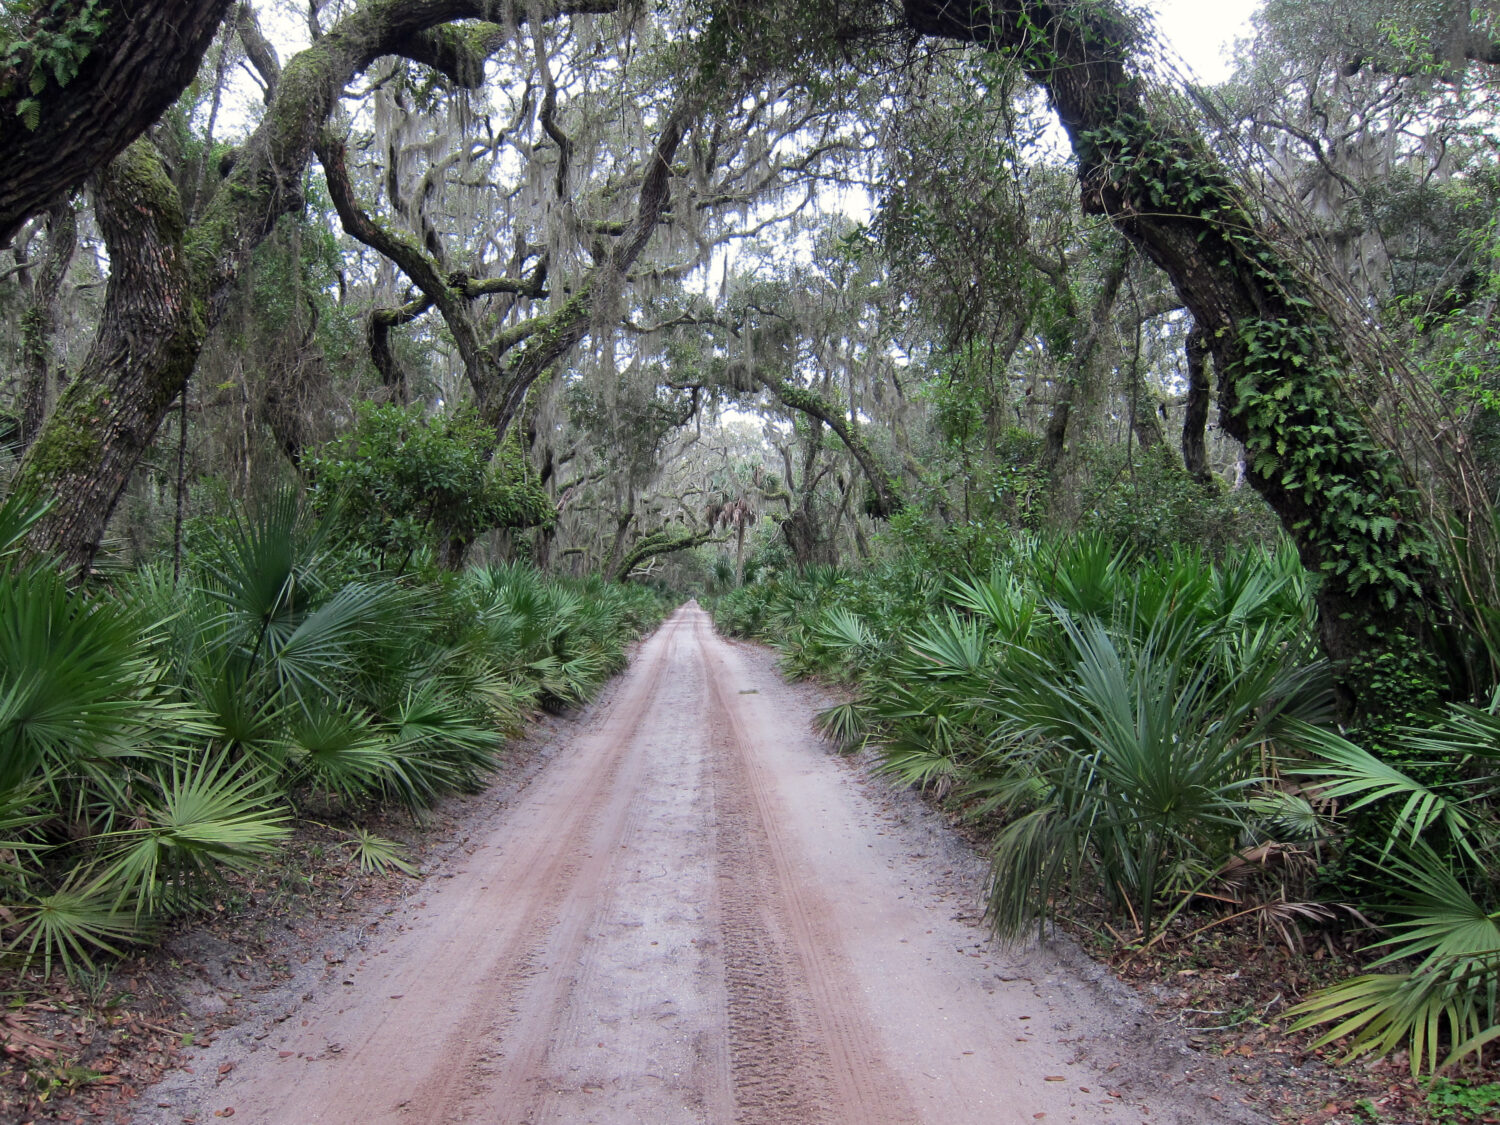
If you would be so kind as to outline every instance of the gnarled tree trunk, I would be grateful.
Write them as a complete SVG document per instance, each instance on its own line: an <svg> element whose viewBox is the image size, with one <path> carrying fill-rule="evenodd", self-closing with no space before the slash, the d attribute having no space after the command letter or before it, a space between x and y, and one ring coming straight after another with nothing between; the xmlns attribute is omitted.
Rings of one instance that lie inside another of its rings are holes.
<svg viewBox="0 0 1500 1125"><path fill-rule="evenodd" d="M1166 272L1209 344L1216 372L1222 425L1247 446L1248 480L1278 514L1309 570L1320 575L1320 625L1325 651L1343 667L1386 645L1399 630L1421 628L1430 569L1415 506L1393 457L1375 441L1357 413L1345 409L1332 365L1337 352L1325 319L1278 248L1264 235L1241 192L1198 136L1148 107L1144 88L1128 67L1135 27L1118 5L1100 0L902 0L907 21L918 32L972 42L1013 55L1030 77L1046 89L1073 146L1085 212L1104 215Z"/></svg>
<svg viewBox="0 0 1500 1125"><path fill-rule="evenodd" d="M1206 439L1206 428L1211 395L1211 387L1207 369L1209 357L1208 342L1201 330L1195 325L1188 335L1185 347L1188 383L1181 442L1184 464L1189 474L1206 487L1213 486L1213 475L1208 462Z"/></svg>
<svg viewBox="0 0 1500 1125"><path fill-rule="evenodd" d="M21 464L16 487L56 501L28 538L32 548L56 553L73 570L88 565L132 470L194 367L208 331L219 321L246 262L280 217L301 207L301 182L327 120L346 86L380 55L403 55L439 68L455 83L472 86L483 80L483 55L497 46L487 40L477 46L461 31L440 26L456 20L483 20L494 14L488 0L366 0L280 70L265 116L197 222L185 228L181 203L149 142L137 142L111 165L101 192L101 207L112 208L111 281L105 315L85 363ZM614 10L617 0L557 0L516 11L517 20L550 19L569 12ZM160 31L152 45L157 52L176 35Z"/></svg>
<svg viewBox="0 0 1500 1125"><path fill-rule="evenodd" d="M903 503L895 482L878 462L870 449L855 430L842 410L836 409L814 392L797 384L786 381L757 367L752 370L753 377L783 405L829 427L855 459L874 494L873 516L884 519L901 510Z"/></svg>
<svg viewBox="0 0 1500 1125"><path fill-rule="evenodd" d="M22 321L22 349L23 379L20 396L20 446L23 451L36 439L45 417L53 374L53 340L56 333L57 302L66 273L75 253L77 224L75 211L70 203L64 202L54 206L48 215L46 248L41 258L36 264L30 299Z"/></svg>
<svg viewBox="0 0 1500 1125"><path fill-rule="evenodd" d="M95 212L112 264L102 320L83 365L25 458L19 488L58 499L31 535L32 547L58 555L66 568L77 571L89 563L110 515L135 466L194 367L207 331L200 306L194 299L192 276L183 244L184 220L178 196L151 141L142 139L130 146L102 174L95 202Z"/></svg>
<svg viewBox="0 0 1500 1125"><path fill-rule="evenodd" d="M68 38L82 54L77 73L61 86L43 64L44 86L33 96L28 74L16 75L15 88L0 99L0 152L5 153L5 174L0 179L0 246L8 242L24 221L110 162L157 120L189 84L231 0L135 0L105 4L100 28L90 29L87 22L90 6L82 0L65 0L60 4L37 5L33 21L50 33Z"/></svg>

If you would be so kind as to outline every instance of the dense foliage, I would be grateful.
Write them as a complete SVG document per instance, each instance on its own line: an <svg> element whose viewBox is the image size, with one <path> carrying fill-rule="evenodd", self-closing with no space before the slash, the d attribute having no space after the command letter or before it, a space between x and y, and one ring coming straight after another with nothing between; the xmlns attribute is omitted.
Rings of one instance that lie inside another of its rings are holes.
<svg viewBox="0 0 1500 1125"><path fill-rule="evenodd" d="M312 3L294 36L271 4L23 0L0 10L0 133L15 142L0 201L0 549L0 941L33 967L77 966L202 900L220 872L261 861L305 814L338 821L370 864L398 862L358 821L376 803L416 809L477 783L529 709L583 700L661 608L639 579L711 593L721 628L779 645L789 672L847 678L855 698L824 716L841 744L877 746L891 778L954 799L993 835L990 919L1008 937L1066 915L1143 949L1187 925L1249 918L1289 942L1298 928L1376 925L1368 973L1306 1002L1301 1017L1357 1051L1409 1048L1414 1069L1483 1051L1500 1022L1500 874L1494 764L1500 756L1500 228L1495 117L1500 31L1487 7L1412 0L1266 1L1231 76L1214 87L1179 76L1141 6L1105 0L630 5L594 0L505 11L405 0ZM171 58L136 29L180 27Z"/></svg>
<svg viewBox="0 0 1500 1125"><path fill-rule="evenodd" d="M644 588L544 578L521 564L475 569L455 578L418 580L382 570L338 538L337 520L315 518L294 492L285 492L253 512L227 515L176 582L167 568L149 567L95 591L72 590L49 562L20 560L15 544L38 512L13 501L0 511L0 802L7 860L0 877L0 946L45 969L76 967L148 936L162 920L202 904L224 872L260 863L284 842L300 816L341 824L362 864L404 867L394 846L361 828L362 813L386 802L418 811L445 793L476 788L533 709L580 704L623 663L623 645L659 620L663 604Z"/></svg>
<svg viewBox="0 0 1500 1125"><path fill-rule="evenodd" d="M360 404L354 426L331 441L306 463L318 500L356 540L386 560L404 560L425 549L444 559L454 557L449 545L458 544L457 558L471 541L492 530L551 526L556 512L513 443L491 458L484 457L487 429L471 411L425 416L420 408Z"/></svg>
<svg viewBox="0 0 1500 1125"><path fill-rule="evenodd" d="M1414 1071L1470 1054L1500 1034L1500 930L1490 858L1500 825L1490 804L1499 721L1492 710L1459 705L1421 728L1390 729L1377 757L1338 732L1331 671L1318 652L1309 578L1289 548L1245 550L1216 565L1192 549L1145 556L1097 535L1062 540L1020 536L991 545L974 567L935 571L917 555L857 573L817 570L740 587L715 601L719 627L775 643L789 674L830 676L849 682L854 696L821 716L826 733L845 748L874 745L888 775L953 800L990 838L989 918L999 936L1011 938L1060 915L1150 948L1185 911L1197 927L1210 906L1228 920L1256 917L1270 934L1331 923L1347 888L1329 882L1346 855L1362 858L1361 908L1387 920L1374 970L1309 999L1298 1011L1305 1025L1332 1024L1325 1040L1349 1038L1352 1053L1409 1047ZM1426 784L1392 763L1392 758L1443 764ZM1370 849L1370 830L1386 841Z"/></svg>

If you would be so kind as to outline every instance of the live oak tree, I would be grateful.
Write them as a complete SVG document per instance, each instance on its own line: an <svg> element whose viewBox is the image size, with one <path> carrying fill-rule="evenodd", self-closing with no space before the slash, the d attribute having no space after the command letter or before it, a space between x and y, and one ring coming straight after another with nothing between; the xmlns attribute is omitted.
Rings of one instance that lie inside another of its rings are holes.
<svg viewBox="0 0 1500 1125"><path fill-rule="evenodd" d="M138 139L108 165L99 178L94 209L113 265L103 315L89 354L21 465L17 488L56 499L30 538L34 549L55 552L70 570L87 565L129 476L191 374L209 331L221 320L243 266L280 216L300 208L302 178L345 87L381 56L408 57L439 69L460 86L482 81L484 57L496 48L496 24L478 34L451 24L494 16L492 5L444 0L372 0L349 11L283 69L264 119L236 155L232 170L191 224L158 150L149 139ZM613 10L609 0L568 0L512 12L511 26L552 21L579 12Z"/></svg>
<svg viewBox="0 0 1500 1125"><path fill-rule="evenodd" d="M664 217L697 246L678 269L691 269L724 231L708 233L695 212L728 207L744 213L763 193L809 177L819 154L845 143L825 130L806 79L777 77L786 27L759 28L732 7L713 12L701 33L654 45L606 0L587 0L498 11L492 5L413 0L371 0L348 11L282 68L242 4L236 29L270 91L264 120L234 157L231 171L191 222L152 142L139 140L100 177L97 205L111 260L118 263L95 346L22 467L19 487L60 498L32 535L33 547L56 552L74 569L90 560L122 487L191 373L209 332L219 323L248 257L280 216L300 209L303 178L316 152L345 230L397 265L415 291L403 306L378 313L370 329L376 363L396 380L388 348L388 330L436 308L463 363L482 416L502 436L532 385L595 328L618 316L624 291ZM470 135L413 170L389 164L390 206L416 238L372 212L361 201L334 113L349 82L387 56L411 61L436 72L436 86L457 93L482 86L490 60L521 87L518 133L491 147L492 169L524 149L526 171L554 194L553 220L540 231L526 227L524 199L508 212L517 222L488 232L505 246L503 258L438 236L423 210L427 197L496 186L462 182L477 164ZM560 37L582 47L566 75L571 88L640 105L626 147L611 150L570 117L546 27L583 13L615 20L605 30ZM790 158L768 141L824 135Z"/></svg>
<svg viewBox="0 0 1500 1125"><path fill-rule="evenodd" d="M28 217L50 206L114 158L154 123L189 83L232 0L139 0L133 3L110 3L103 0L17 0L0 13L0 151L6 154L5 178L0 183L0 245L6 245Z"/></svg>
<svg viewBox="0 0 1500 1125"><path fill-rule="evenodd" d="M1264 230L1244 193L1192 129L1163 107L1134 65L1140 30L1114 3L1004 1L993 4L904 0L904 19L916 32L974 43L1006 54L1046 92L1073 147L1084 210L1105 217L1167 273L1201 333L1217 374L1222 425L1247 446L1249 480L1278 514L1309 569L1321 575L1320 624L1325 649L1344 666L1379 648L1400 630L1419 628L1433 591L1430 558L1420 527L1419 510L1392 454L1377 441L1339 389L1337 343L1301 275Z"/></svg>
<svg viewBox="0 0 1500 1125"><path fill-rule="evenodd" d="M384 219L363 203L340 142L328 140L320 151L345 232L396 264L408 285L403 303L371 313L369 335L374 363L398 395L405 381L390 351L391 332L430 314L442 317L482 416L503 436L532 385L589 335L604 349L637 290L674 281L705 265L716 248L764 227L778 217L807 204L823 166L851 146L837 115L824 108L803 82L759 81L753 55L729 80L743 98L710 97L699 85L698 66L673 45L683 34L658 25L640 29L619 56L596 31L531 32L528 42L500 61L499 93L456 114L420 110L410 91L381 108L368 179L387 204ZM398 76L381 93L404 88ZM770 213L748 213L763 203Z"/></svg>
<svg viewBox="0 0 1500 1125"><path fill-rule="evenodd" d="M789 4L765 32L753 11L726 4L657 15L661 36L603 0L498 7L455 0L367 0L348 9L284 66L262 49L247 8L237 9L236 29L272 93L262 122L236 154L221 185L189 215L157 145L139 137L99 172L94 206L113 272L94 345L20 467L19 487L59 498L32 538L76 569L89 561L124 484L191 374L209 333L221 322L250 255L282 216L296 211L316 153L345 228L388 262L392 297L369 327L374 357L398 396L402 377L388 345L393 331L436 312L486 420L499 434L520 414L527 396L587 337L610 338L650 270L690 269L706 257L703 245L653 261L647 252L668 226L690 243L705 232L689 209L747 204L768 166L766 121L786 139L822 126L818 98L843 88L829 79L858 36L891 29L888 8ZM1430 606L1433 573L1418 527L1422 513L1393 457L1346 398L1339 372L1347 354L1307 275L1265 229L1256 208L1164 92L1140 75L1136 27L1111 3L1009 1L992 6L907 0L899 14L910 29L1002 52L1048 94L1074 147L1084 211L1103 217L1167 273L1196 327L1192 384L1199 390L1213 373L1225 431L1246 444L1248 478L1281 517L1310 568L1320 573L1325 645L1341 661L1357 658L1376 635L1414 626ZM29 107L15 82L37 60L10 63L14 117L43 131L52 99L84 95L98 7L79 2L34 9L68 24L61 55ZM508 111L424 148L415 134L438 102L480 88L489 73L513 84ZM363 74L386 93L406 89L371 151L338 110L346 88ZM896 491L881 486L891 470L860 454L859 415L836 402L823 416L873 486L877 508L892 510ZM615 146L598 107L618 80L620 98L645 106ZM501 221L462 231L440 213L475 216L464 196L493 203ZM41 42L21 22L6 27L7 43ZM602 34L570 20L580 14L605 22ZM1074 324L1098 320L1075 300ZM639 34L640 55L615 46ZM775 174L794 179L809 169L783 166ZM74 180L57 173L53 195ZM783 379L768 388L787 403ZM506 179L523 165L531 180Z"/></svg>
<svg viewBox="0 0 1500 1125"><path fill-rule="evenodd" d="M615 348L609 347L593 358L588 374L576 371L534 393L524 426L534 455L541 454L543 481L557 501L557 532L543 531L533 536L540 562L566 558L621 581L643 563L708 542L715 532L700 516L701 490L695 478L702 395L669 387L660 367L637 356L615 368Z"/></svg>
<svg viewBox="0 0 1500 1125"><path fill-rule="evenodd" d="M1296 241L1298 255L1317 264L1344 315L1341 324L1355 387L1381 440L1411 463L1440 556L1444 600L1455 634L1481 641L1491 668L1498 664L1495 631L1482 607L1497 596L1488 502L1500 480L1493 378L1495 347L1490 325L1499 278L1495 269L1497 181L1489 110L1500 87L1500 68L1494 63L1495 7L1383 0L1331 8L1270 2L1256 17L1254 41L1227 88L1221 127L1254 162L1255 181L1277 225ZM1370 341L1370 322L1379 323L1383 339Z"/></svg>
<svg viewBox="0 0 1500 1125"><path fill-rule="evenodd" d="M967 56L931 71L901 98L901 110L884 140L888 174L875 227L897 284L910 300L912 313L926 320L937 345L931 364L945 372L943 423L961 456L965 511L984 471L984 451L998 447L1018 427L1042 436L1036 467L1046 490L1055 493L1066 447L1096 429L1101 406L1113 405L1110 370L1119 367L1113 318L1134 253L1111 229L1090 229L1079 212L1070 174L1032 138L1040 131L1043 112L1031 103L1010 69L985 56Z"/></svg>
<svg viewBox="0 0 1500 1125"><path fill-rule="evenodd" d="M1449 84L1461 82L1472 63L1500 66L1500 14L1493 3L1470 3L1465 0L1352 0L1331 11L1281 0L1270 0L1256 22L1263 28L1277 26L1282 33L1321 54L1346 78L1367 70L1409 77L1423 77Z"/></svg>
<svg viewBox="0 0 1500 1125"><path fill-rule="evenodd" d="M1464 62L1464 43L1448 23L1462 9L1467 37L1481 29L1468 27L1468 5L1382 3L1355 3L1338 11L1280 2L1268 4L1255 18L1256 37L1226 90L1226 126L1257 158L1264 188L1282 197L1281 216L1295 211L1310 252L1322 254L1331 272L1377 303L1404 296L1439 305L1471 294L1476 280L1474 228L1488 222L1484 197L1492 192L1493 162L1487 137L1487 110L1500 86L1500 65Z"/></svg>
<svg viewBox="0 0 1500 1125"><path fill-rule="evenodd" d="M16 395L14 448L22 450L35 439L53 395L59 366L55 352L64 284L77 247L77 213L72 204L61 200L23 226L11 247L16 263L12 272L24 294L24 308L20 316L19 384Z"/></svg>

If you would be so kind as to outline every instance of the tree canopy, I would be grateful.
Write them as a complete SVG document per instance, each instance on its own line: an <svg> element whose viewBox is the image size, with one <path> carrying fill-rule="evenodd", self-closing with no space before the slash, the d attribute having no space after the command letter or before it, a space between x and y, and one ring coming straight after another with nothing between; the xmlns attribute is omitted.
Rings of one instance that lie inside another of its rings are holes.
<svg viewBox="0 0 1500 1125"><path fill-rule="evenodd" d="M1039 863L1048 818L1117 813L1075 785L1080 758L1109 702L1095 688L1170 685L1135 699L1157 751L1179 718L1212 801L1200 824L1122 832L1110 856L1091 841L1046 835L1106 906L1129 904L1145 916L1184 886L1153 867L1175 847L1197 879L1263 823L1234 798L1284 741L1322 760L1358 808L1425 781L1400 770L1419 748L1485 746L1500 678L1499 32L1493 9L1441 0L1267 1L1225 82L1210 86L1178 72L1145 13L1115 0L26 0L0 14L0 318L8 341L0 394L3 475L16 515L0 576L43 584L60 611L130 570L170 557L210 601L273 555L288 594L262 611L269 652L260 642L201 641L180 682L226 706L235 684L255 683L282 739L314 735L279 709L318 676L366 693L317 730L356 742L397 722L395 703L343 651L304 673L293 638L338 624L353 651L424 581L525 652L544 682L536 699L570 699L594 665L573 667L575 624L532 636L540 593L525 580L456 578L466 563L722 597L721 621L785 644L793 667L849 670L864 692L838 729L880 731L906 781L993 785L1007 826L1002 849L1026 877L998 882L993 910L1005 930L1048 910L1059 871ZM1488 903L1494 880L1450 809L1444 855L1475 862L1463 884ZM337 574L366 568L392 584L338 594ZM1049 750L999 768L997 747L1045 743ZM501 692L480 666L454 697Z"/></svg>

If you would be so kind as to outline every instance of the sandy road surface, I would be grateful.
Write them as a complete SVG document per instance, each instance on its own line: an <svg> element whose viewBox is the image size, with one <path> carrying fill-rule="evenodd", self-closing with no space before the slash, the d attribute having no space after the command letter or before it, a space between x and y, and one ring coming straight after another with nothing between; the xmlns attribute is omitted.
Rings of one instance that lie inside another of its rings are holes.
<svg viewBox="0 0 1500 1125"><path fill-rule="evenodd" d="M644 645L630 670L573 729L546 766L391 934L367 945L356 963L250 1034L224 1037L195 1069L142 1096L138 1125L209 1121L233 1107L236 1124L368 1123L826 1125L1249 1121L1231 1092L1210 1086L1192 1057L1166 1048L1130 1012L1045 952L1014 956L993 951L965 914L953 866L964 858L920 812L892 813L888 800L810 734L810 692L782 684L765 652L719 640L702 611L690 603Z"/></svg>

